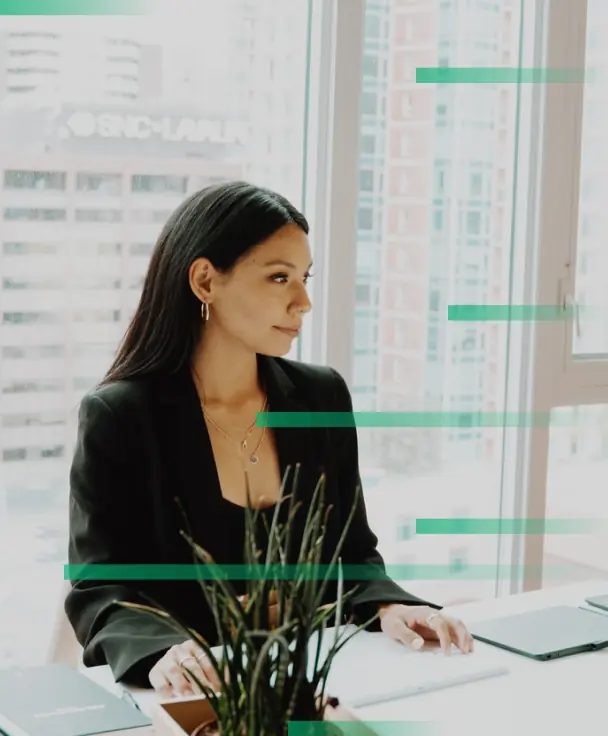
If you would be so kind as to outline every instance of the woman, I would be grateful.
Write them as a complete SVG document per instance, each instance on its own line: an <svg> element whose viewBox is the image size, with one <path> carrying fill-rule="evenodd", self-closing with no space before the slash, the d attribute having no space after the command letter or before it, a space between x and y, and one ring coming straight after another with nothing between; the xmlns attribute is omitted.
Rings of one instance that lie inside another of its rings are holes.
<svg viewBox="0 0 608 736"><path fill-rule="evenodd" d="M300 463L298 494L312 493L322 469L326 474L326 499L336 510L327 535L329 548L337 543L341 524L349 514L359 478L356 428L267 430L255 426L257 411L352 411L351 397L343 379L332 369L284 360L311 306L306 287L311 266L307 221L289 202L276 193L241 182L211 186L189 197L172 215L160 235L149 266L139 304L114 361L100 386L86 395L81 403L78 436L71 472L69 563L74 564L191 564L191 549L179 532L184 526L175 499L180 501L195 539L220 564L243 564L244 508L247 504L245 474L249 479L252 506L271 509L279 500L281 481L290 468ZM196 581L75 581L66 599L66 612L83 648L86 666L109 664L117 681L157 689L164 697L191 692L182 663L213 684L212 670L199 649L157 618L115 605L115 600L141 602L141 591L179 615L186 622L216 644L212 616ZM379 578L361 583L351 605L351 615L363 622L380 609L379 628L405 644L420 647L425 639L439 639L447 653L453 641L464 653L472 649L472 639L463 624L401 589L388 578L361 499L342 553L344 564L376 564Z"/></svg>

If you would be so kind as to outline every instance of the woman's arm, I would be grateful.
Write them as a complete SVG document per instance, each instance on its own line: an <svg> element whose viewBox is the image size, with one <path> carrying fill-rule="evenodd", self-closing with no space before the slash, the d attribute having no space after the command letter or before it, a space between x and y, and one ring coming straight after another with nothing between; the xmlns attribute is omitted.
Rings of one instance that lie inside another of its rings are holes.
<svg viewBox="0 0 608 736"><path fill-rule="evenodd" d="M369 526L365 503L361 493L343 551L343 564L348 565L357 565L368 566L375 571L372 580L354 581L358 588L351 601L355 617L360 624L373 616L382 604L399 603L409 605L427 605L438 609L442 607L423 600L405 591L387 575L384 561L377 548L378 539ZM341 504L345 519L351 511L357 487L361 485L358 455L358 443L356 426L335 428L336 445L335 450ZM339 373L331 368L335 380L333 410L352 413L353 409L351 396L345 381ZM372 628L379 628L379 622L375 621Z"/></svg>
<svg viewBox="0 0 608 736"><path fill-rule="evenodd" d="M144 461L137 447L137 433L123 417L117 417L105 401L96 394L87 394L81 403L77 441L70 473L69 536L68 558L70 565L111 565L147 563L154 548L152 528L144 510L150 506L141 500L146 487ZM116 679L143 687L149 687L148 674L151 667L168 649L186 638L171 626L151 615L117 606L115 600L144 603L138 592L143 591L165 606L167 601L166 589L150 581L90 580L75 580L65 602L66 613L84 650L83 661L86 666L109 664Z"/></svg>

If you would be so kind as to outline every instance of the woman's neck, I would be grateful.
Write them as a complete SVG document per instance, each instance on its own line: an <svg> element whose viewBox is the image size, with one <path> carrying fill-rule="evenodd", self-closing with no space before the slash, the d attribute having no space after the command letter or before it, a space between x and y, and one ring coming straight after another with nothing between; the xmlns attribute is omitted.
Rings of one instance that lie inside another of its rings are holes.
<svg viewBox="0 0 608 736"><path fill-rule="evenodd" d="M219 340L201 341L192 361L193 377L202 401L209 407L220 406L229 409L236 409L251 401L257 401L262 394L259 382L257 360L256 354L243 350L242 346L221 344Z"/></svg>

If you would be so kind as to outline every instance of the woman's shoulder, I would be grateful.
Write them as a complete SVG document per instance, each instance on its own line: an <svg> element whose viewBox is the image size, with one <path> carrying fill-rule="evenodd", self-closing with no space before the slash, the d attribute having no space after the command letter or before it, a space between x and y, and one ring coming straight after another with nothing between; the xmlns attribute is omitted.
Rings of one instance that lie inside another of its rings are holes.
<svg viewBox="0 0 608 736"><path fill-rule="evenodd" d="M308 393L313 392L323 398L330 397L335 400L347 399L350 395L345 379L336 369L330 366L309 363L283 358L274 358L275 363L291 380L295 385Z"/></svg>
<svg viewBox="0 0 608 736"><path fill-rule="evenodd" d="M147 377L137 377L102 383L92 388L84 394L81 400L80 409L81 415L86 415L98 408L118 418L124 419L130 415L138 414L153 401L154 397L160 395L158 388L158 379Z"/></svg>

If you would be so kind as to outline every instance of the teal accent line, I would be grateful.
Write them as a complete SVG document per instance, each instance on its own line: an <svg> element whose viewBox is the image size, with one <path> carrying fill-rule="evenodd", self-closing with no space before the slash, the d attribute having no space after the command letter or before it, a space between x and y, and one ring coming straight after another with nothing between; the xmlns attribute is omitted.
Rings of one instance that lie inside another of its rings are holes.
<svg viewBox="0 0 608 736"><path fill-rule="evenodd" d="M417 67L416 72L416 84L514 84L580 83L590 81L592 75L588 69L499 67Z"/></svg>
<svg viewBox="0 0 608 736"><path fill-rule="evenodd" d="M104 565L64 565L64 580L76 581L81 580L143 581L180 580L271 580L324 579L337 580L338 566L330 570L328 565L279 565L269 566L264 573L263 568L250 565L206 565L202 563L187 565ZM385 574L394 580L493 580L497 579L511 580L515 566L509 565L481 564L469 565L466 569L456 571L448 565L424 564L407 565L401 564L387 564L385 568ZM344 580L359 581L384 579L384 573L377 567L369 565L342 565ZM526 576L561 579L568 579L569 569L567 564L560 565L522 566L517 568Z"/></svg>
<svg viewBox="0 0 608 736"><path fill-rule="evenodd" d="M421 428L442 427L470 428L475 427L520 427L524 426L545 427L556 424L560 418L551 416L550 412L436 412L430 411L422 412L261 412L256 414L256 426L271 428L324 428L351 427L374 428L417 427Z"/></svg>
<svg viewBox="0 0 608 736"><path fill-rule="evenodd" d="M429 736L437 734L437 728L432 722L404 721L362 721L358 722L346 721L320 721L310 722L303 721L299 722L288 722L288 736Z"/></svg>
<svg viewBox="0 0 608 736"><path fill-rule="evenodd" d="M606 528L606 524L593 519L560 519L526 518L419 518L416 522L416 534L423 535L451 535L542 534L587 534L594 531L598 531L598 527Z"/></svg>
<svg viewBox="0 0 608 736"><path fill-rule="evenodd" d="M168 8L168 3L161 0L0 0L0 15L13 16L57 16L68 15L72 16L119 15L151 15L158 11L163 4Z"/></svg>
<svg viewBox="0 0 608 736"><path fill-rule="evenodd" d="M465 322L474 321L492 321L509 322L524 321L528 322L535 321L564 321L574 318L574 307L562 307L554 305L448 305L448 320Z"/></svg>

